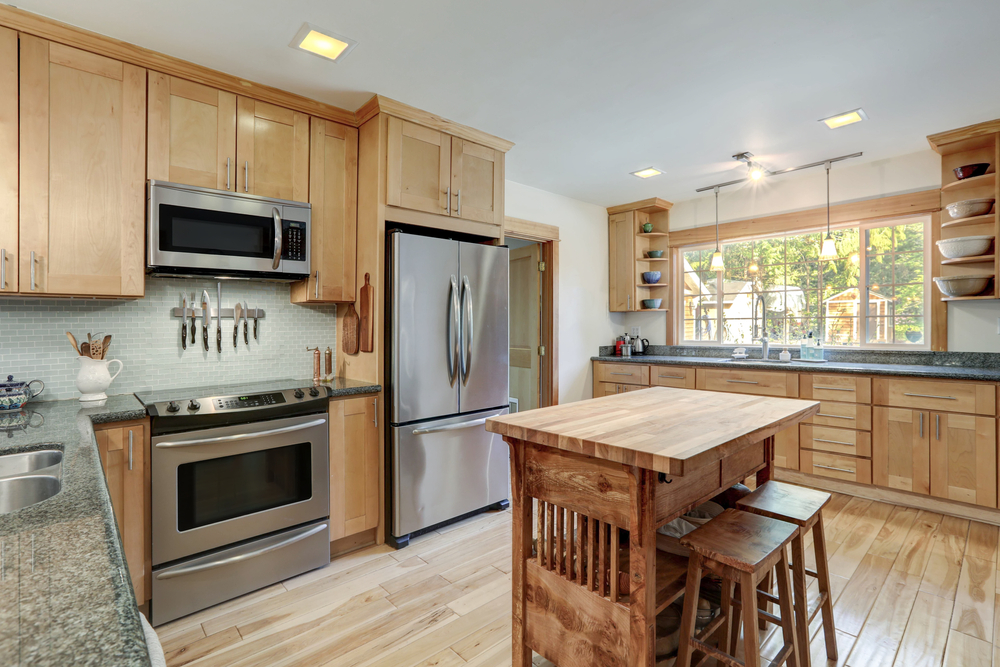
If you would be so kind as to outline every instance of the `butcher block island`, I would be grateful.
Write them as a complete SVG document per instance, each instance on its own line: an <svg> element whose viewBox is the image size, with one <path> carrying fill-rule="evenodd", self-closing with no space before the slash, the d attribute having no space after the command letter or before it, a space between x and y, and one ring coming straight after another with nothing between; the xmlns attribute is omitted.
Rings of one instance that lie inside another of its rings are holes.
<svg viewBox="0 0 1000 667"><path fill-rule="evenodd" d="M755 473L758 484L770 479L773 469L773 435L819 412L819 402L656 387L488 419L485 429L503 436L511 450L511 494L513 517L513 667L529 667L533 650L560 667L654 666L655 658L655 621L657 614L683 595L688 560L656 549L656 529ZM621 547L624 531L628 531L628 548Z"/></svg>

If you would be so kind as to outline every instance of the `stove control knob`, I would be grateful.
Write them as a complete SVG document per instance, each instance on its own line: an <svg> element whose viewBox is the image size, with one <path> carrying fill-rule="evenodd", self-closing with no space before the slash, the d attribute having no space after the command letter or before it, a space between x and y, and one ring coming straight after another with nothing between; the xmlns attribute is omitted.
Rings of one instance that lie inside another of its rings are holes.
<svg viewBox="0 0 1000 667"><path fill-rule="evenodd" d="M200 404L196 399L191 399L188 405L188 410L192 411L196 411L200 409Z"/></svg>
<svg viewBox="0 0 1000 667"><path fill-rule="evenodd" d="M176 401L170 401L167 407L167 411L172 413L176 413L180 410L179 406Z"/></svg>
<svg viewBox="0 0 1000 667"><path fill-rule="evenodd" d="M310 387L309 392L310 396L315 397L319 395L319 390L315 387Z"/></svg>
<svg viewBox="0 0 1000 667"><path fill-rule="evenodd" d="M300 389L295 389L294 394L293 394L295 398L300 399L304 397L304 392Z"/></svg>

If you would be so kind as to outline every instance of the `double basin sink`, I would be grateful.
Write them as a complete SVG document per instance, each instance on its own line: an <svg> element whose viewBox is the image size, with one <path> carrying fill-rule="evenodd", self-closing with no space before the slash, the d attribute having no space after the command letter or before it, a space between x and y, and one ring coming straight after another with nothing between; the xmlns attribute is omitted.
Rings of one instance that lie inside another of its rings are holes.
<svg viewBox="0 0 1000 667"><path fill-rule="evenodd" d="M62 484L61 467L64 452L54 449L47 449L0 456L0 515L7 514L41 502L59 493Z"/></svg>

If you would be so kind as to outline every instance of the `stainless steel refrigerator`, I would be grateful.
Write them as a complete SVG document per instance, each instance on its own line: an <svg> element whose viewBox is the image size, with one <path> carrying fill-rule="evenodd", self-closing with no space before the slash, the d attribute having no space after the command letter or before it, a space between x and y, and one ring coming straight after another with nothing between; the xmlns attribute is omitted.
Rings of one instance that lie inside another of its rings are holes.
<svg viewBox="0 0 1000 667"><path fill-rule="evenodd" d="M389 469L390 541L399 548L407 545L411 534L489 506L506 506L509 495L509 449L499 436L484 431L485 419L509 412L508 248L424 236L393 230L388 240L389 294L387 309L389 332L389 429L388 439Z"/></svg>

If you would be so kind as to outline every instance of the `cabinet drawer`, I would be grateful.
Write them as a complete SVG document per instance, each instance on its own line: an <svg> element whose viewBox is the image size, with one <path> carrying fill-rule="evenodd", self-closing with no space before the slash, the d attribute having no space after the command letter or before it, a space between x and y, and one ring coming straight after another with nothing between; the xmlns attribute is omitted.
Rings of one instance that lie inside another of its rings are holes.
<svg viewBox="0 0 1000 667"><path fill-rule="evenodd" d="M697 369L697 389L714 391L794 398L798 398L798 375L793 373L773 372L750 370L737 370Z"/></svg>
<svg viewBox="0 0 1000 667"><path fill-rule="evenodd" d="M810 450L801 450L801 472L859 483L871 484L872 477L871 460L844 455Z"/></svg>
<svg viewBox="0 0 1000 667"><path fill-rule="evenodd" d="M649 388L643 385L633 385L621 383L596 382L595 385L594 398L622 393L641 390Z"/></svg>
<svg viewBox="0 0 1000 667"><path fill-rule="evenodd" d="M844 403L820 400L820 412L804 422L819 425L870 431L872 426L871 419L871 406L853 403Z"/></svg>
<svg viewBox="0 0 1000 667"><path fill-rule="evenodd" d="M980 414L992 416L996 416L996 386L991 384L964 382L929 380L915 380L896 378L875 378L873 382L873 396L875 404L897 407Z"/></svg>
<svg viewBox="0 0 1000 667"><path fill-rule="evenodd" d="M628 363L602 363L597 365L597 380L603 382L649 385L650 369L648 365Z"/></svg>
<svg viewBox="0 0 1000 667"><path fill-rule="evenodd" d="M810 424L801 424L800 429L800 447L834 453L867 457L871 457L871 436L870 432L827 427Z"/></svg>
<svg viewBox="0 0 1000 667"><path fill-rule="evenodd" d="M695 369L669 366L650 366L650 384L653 386L661 386L688 389L695 389L696 385L696 376Z"/></svg>
<svg viewBox="0 0 1000 667"><path fill-rule="evenodd" d="M817 400L827 400L843 402L866 403L871 403L871 378L846 375L823 375L810 373L801 375L801 397Z"/></svg>

